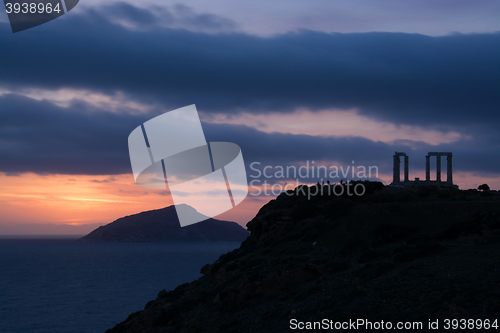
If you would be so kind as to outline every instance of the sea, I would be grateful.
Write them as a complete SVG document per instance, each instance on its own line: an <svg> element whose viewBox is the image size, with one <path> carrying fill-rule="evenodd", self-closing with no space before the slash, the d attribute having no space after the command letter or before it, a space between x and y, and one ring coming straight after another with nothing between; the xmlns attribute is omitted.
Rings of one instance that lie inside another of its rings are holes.
<svg viewBox="0 0 500 333"><path fill-rule="evenodd" d="M200 278L200 268L208 263L212 263L221 255L239 247L242 242L124 243L110 243L80 242L73 238L49 238L39 239L0 239L0 332L74 333L81 332L104 332L127 318L129 314L143 309L147 302L156 298L161 289L172 290L179 285Z"/></svg>

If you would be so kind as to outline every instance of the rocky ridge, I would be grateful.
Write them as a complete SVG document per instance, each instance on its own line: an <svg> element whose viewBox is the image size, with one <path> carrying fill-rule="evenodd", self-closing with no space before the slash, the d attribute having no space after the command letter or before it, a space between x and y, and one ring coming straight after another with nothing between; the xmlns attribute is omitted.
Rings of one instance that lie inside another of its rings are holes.
<svg viewBox="0 0 500 333"><path fill-rule="evenodd" d="M319 321L325 318L340 322L362 318L373 321L418 321L426 325L429 319L500 319L499 279L500 269L500 197L472 191L442 191L436 190L414 191L396 190L385 187L380 183L365 183L368 192L362 197L319 195L308 199L299 188L281 195L264 206L247 225L251 234L238 249L221 256L217 261L202 268L203 277L193 282L182 285L171 291L163 290L140 311L132 314L124 321L106 332L284 332L290 330L290 320Z"/></svg>

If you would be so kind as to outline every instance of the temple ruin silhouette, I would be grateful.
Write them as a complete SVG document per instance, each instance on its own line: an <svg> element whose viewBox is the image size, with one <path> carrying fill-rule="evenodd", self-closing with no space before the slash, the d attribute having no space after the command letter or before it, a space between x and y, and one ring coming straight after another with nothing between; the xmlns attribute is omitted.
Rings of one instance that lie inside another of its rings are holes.
<svg viewBox="0 0 500 333"><path fill-rule="evenodd" d="M453 184L452 171L452 152L429 152L426 157L426 177L425 181L420 180L420 178L415 178L414 182L409 180L409 156L403 152L395 152L393 159L393 182L389 185L399 187L433 186L438 187L455 188L459 189L457 185ZM441 156L447 156L447 176L446 181L441 181ZM436 180L431 180L430 162L430 158L434 156L436 157ZM401 156L404 156L404 179L402 182L400 173L401 169Z"/></svg>

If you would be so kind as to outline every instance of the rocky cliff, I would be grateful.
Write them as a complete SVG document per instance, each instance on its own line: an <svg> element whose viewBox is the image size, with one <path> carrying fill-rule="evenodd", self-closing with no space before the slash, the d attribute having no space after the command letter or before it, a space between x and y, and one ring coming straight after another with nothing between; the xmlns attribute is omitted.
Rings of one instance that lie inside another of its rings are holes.
<svg viewBox="0 0 500 333"><path fill-rule="evenodd" d="M153 242L176 241L243 241L249 236L249 232L235 222L231 222L211 219L184 227L180 226L174 205L165 208L156 210L148 211L120 218L113 222L98 228L80 239L81 241L106 242ZM195 208L187 207L193 210Z"/></svg>
<svg viewBox="0 0 500 333"><path fill-rule="evenodd" d="M201 269L204 276L194 282L182 285L171 291L163 290L140 311L132 314L124 321L107 332L288 332L294 320L305 323L326 319L338 322L360 319L390 322L411 321L422 322L425 329L429 320L460 319L488 319L492 322L500 317L500 306L498 277L500 273L500 203L498 196L480 196L477 191L428 191L412 192L385 188L379 183L367 183L367 193L361 197L319 195L308 198L297 188L294 192L284 193L264 206L247 225L252 234L240 247ZM362 327L358 331L371 331Z"/></svg>

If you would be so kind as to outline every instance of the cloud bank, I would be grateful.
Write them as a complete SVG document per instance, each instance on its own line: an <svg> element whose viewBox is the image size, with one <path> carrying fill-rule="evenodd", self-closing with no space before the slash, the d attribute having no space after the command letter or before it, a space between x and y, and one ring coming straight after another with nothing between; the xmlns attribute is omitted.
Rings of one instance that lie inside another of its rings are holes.
<svg viewBox="0 0 500 333"><path fill-rule="evenodd" d="M422 167L425 153L429 151L454 151L456 164L463 171L499 174L500 167L500 93L500 33L462 35L458 34L439 37L399 33L368 33L346 34L305 31L262 37L234 32L234 24L218 17L197 14L184 7L177 7L171 12L170 27L162 26L155 12L123 3L106 6L102 11L88 11L52 22L53 32L44 34L0 34L2 53L0 60L0 89L7 92L0 96L0 172L17 173L26 172L76 174L118 174L130 172L126 140L131 130L158 113L195 103L204 114L277 113L289 115L296 110L356 109L361 115L399 125L413 125L466 134L470 138L436 146L420 142L397 141L391 144L361 137L330 137L263 132L247 126L203 123L207 140L236 142L243 149L245 160L272 164L299 163L308 160L327 160L350 164L352 159L360 163L376 164L389 173L394 150L402 150L423 158L415 166ZM150 109L134 113L127 109L105 110L77 98L64 107L47 100L30 98L23 94L24 89L73 89L111 96L117 93L137 102L151 105ZM0 23L0 29L7 30L6 23Z"/></svg>
<svg viewBox="0 0 500 333"><path fill-rule="evenodd" d="M412 34L390 33L332 34L309 31L279 35L267 38L235 33L216 35L164 28L142 31L133 30L110 22L118 15L130 21L131 16L139 23L153 13L120 4L110 20L95 11L61 20L52 26L58 31L50 34L0 35L2 47L0 86L13 90L23 87L42 87L46 89L72 88L93 90L109 94L119 91L149 103L158 103L170 109L197 102L201 111L225 113L278 111L286 113L301 108L316 110L331 108L357 108L362 114L400 124L439 126L482 124L499 125L500 121L498 92L500 88L500 33L434 37Z"/></svg>
<svg viewBox="0 0 500 333"><path fill-rule="evenodd" d="M0 172L14 173L31 172L42 174L122 174L131 172L127 146L128 135L137 126L150 118L150 114L124 114L102 110L81 102L75 103L67 107L62 107L48 101L40 101L16 94L4 94L0 99L0 105L6 108L0 115ZM500 148L500 135L470 139L434 146L423 142L405 141L392 144L359 137L331 137L262 132L257 129L240 125L202 123L207 141L225 141L237 143L242 149L247 167L256 160L264 165L284 165L314 160L319 161L335 161L349 166L354 159L359 164L379 166L381 172L391 172L392 152L404 150L416 157L411 165L423 168L424 156L429 151L454 151L455 161L462 171L498 173L499 156L491 151Z"/></svg>

